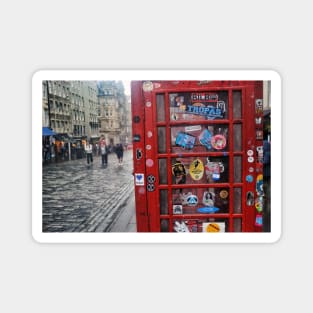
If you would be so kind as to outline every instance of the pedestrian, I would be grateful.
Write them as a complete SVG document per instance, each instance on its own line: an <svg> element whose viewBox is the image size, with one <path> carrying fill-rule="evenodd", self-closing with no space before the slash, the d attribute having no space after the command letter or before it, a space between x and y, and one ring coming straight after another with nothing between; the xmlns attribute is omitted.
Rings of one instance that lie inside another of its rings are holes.
<svg viewBox="0 0 313 313"><path fill-rule="evenodd" d="M117 144L116 147L115 151L117 155L119 165L123 165L123 145L121 144Z"/></svg>
<svg viewBox="0 0 313 313"><path fill-rule="evenodd" d="M108 151L105 139L102 136L99 142L100 151L102 162L102 166L107 166L108 162Z"/></svg>
<svg viewBox="0 0 313 313"><path fill-rule="evenodd" d="M89 166L90 162L92 165L93 161L93 148L92 144L88 141L87 141L85 146L85 150L87 159L87 163Z"/></svg>

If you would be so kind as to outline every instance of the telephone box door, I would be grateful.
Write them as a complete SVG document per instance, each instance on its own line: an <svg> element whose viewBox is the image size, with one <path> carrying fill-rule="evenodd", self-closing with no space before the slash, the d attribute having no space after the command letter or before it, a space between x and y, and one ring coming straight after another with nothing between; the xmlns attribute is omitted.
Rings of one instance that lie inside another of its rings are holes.
<svg viewBox="0 0 313 313"><path fill-rule="evenodd" d="M134 173L137 225L138 232L259 232L262 228L263 177L262 172L263 126L262 81L214 81L210 82L194 81L132 81L132 104L134 163Z"/></svg>

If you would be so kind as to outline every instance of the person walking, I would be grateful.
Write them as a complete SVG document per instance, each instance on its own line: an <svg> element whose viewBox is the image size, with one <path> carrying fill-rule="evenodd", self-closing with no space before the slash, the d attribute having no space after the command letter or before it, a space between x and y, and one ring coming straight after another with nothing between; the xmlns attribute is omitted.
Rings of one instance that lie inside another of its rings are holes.
<svg viewBox="0 0 313 313"><path fill-rule="evenodd" d="M108 163L108 151L105 139L102 137L99 142L100 151L102 162L102 166L106 167Z"/></svg>
<svg viewBox="0 0 313 313"><path fill-rule="evenodd" d="M93 161L93 148L92 144L88 141L87 141L85 146L85 150L87 159L87 163L89 166L90 162L92 165Z"/></svg>
<svg viewBox="0 0 313 313"><path fill-rule="evenodd" d="M117 144L116 147L115 151L117 155L118 160L118 164L121 165L123 165L123 145L121 144Z"/></svg>

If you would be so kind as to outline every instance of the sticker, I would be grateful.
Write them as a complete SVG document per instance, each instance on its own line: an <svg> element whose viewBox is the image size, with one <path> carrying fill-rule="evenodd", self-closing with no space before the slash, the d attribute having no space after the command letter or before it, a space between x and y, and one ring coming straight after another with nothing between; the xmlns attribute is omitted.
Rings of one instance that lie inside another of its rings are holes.
<svg viewBox="0 0 313 313"><path fill-rule="evenodd" d="M179 161L177 161L172 167L172 172L176 179L176 184L184 184L186 180L186 171L184 165Z"/></svg>
<svg viewBox="0 0 313 313"><path fill-rule="evenodd" d="M254 202L254 193L250 191L248 191L247 194L246 198L246 202L247 206L252 206Z"/></svg>
<svg viewBox="0 0 313 313"><path fill-rule="evenodd" d="M136 160L140 160L142 157L142 150L138 148L137 150L136 148Z"/></svg>
<svg viewBox="0 0 313 313"><path fill-rule="evenodd" d="M255 120L256 125L258 125L262 124L262 117L256 117Z"/></svg>
<svg viewBox="0 0 313 313"><path fill-rule="evenodd" d="M154 184L147 184L147 190L150 192L152 192L156 189L155 188Z"/></svg>
<svg viewBox="0 0 313 313"><path fill-rule="evenodd" d="M256 151L257 149L258 157L258 162L263 163L263 146L257 146Z"/></svg>
<svg viewBox="0 0 313 313"><path fill-rule="evenodd" d="M199 136L199 142L203 145L209 150L213 149L212 148L211 139L212 141L212 136L211 132L207 129L205 129Z"/></svg>
<svg viewBox="0 0 313 313"><path fill-rule="evenodd" d="M264 175L260 174L257 176L256 183L256 188L257 194L258 196L262 196L264 195L263 186L263 176Z"/></svg>
<svg viewBox="0 0 313 313"><path fill-rule="evenodd" d="M215 194L212 192L205 191L203 195L202 203L207 206L214 206Z"/></svg>
<svg viewBox="0 0 313 313"><path fill-rule="evenodd" d="M223 222L218 222L220 223L215 222L211 222L209 223L203 223L202 226L202 231L205 232L225 232L225 223Z"/></svg>
<svg viewBox="0 0 313 313"><path fill-rule="evenodd" d="M201 125L196 125L192 126L189 126L185 127L185 131L188 132L197 131L201 130L202 126L201 128Z"/></svg>
<svg viewBox="0 0 313 313"><path fill-rule="evenodd" d="M256 215L255 226L262 226L263 224L263 218L261 214L258 214Z"/></svg>
<svg viewBox="0 0 313 313"><path fill-rule="evenodd" d="M141 138L142 137L138 134L135 134L133 137L133 142L140 142Z"/></svg>
<svg viewBox="0 0 313 313"><path fill-rule="evenodd" d="M210 105L207 106L202 103L198 102L192 104L188 104L186 107L186 111L184 112L191 114L204 116L208 119L213 119L217 118L221 119L224 118L225 108L225 102L223 101L217 101L217 102L216 106Z"/></svg>
<svg viewBox="0 0 313 313"><path fill-rule="evenodd" d="M252 157L248 157L248 162L250 163L254 162L254 157L250 156Z"/></svg>
<svg viewBox="0 0 313 313"><path fill-rule="evenodd" d="M226 143L226 138L222 135L218 134L218 135L213 136L211 140L211 143L214 149L219 150L223 149L224 147L225 149Z"/></svg>
<svg viewBox="0 0 313 313"><path fill-rule="evenodd" d="M146 145L146 150L151 150L152 148L152 146L150 145Z"/></svg>
<svg viewBox="0 0 313 313"><path fill-rule="evenodd" d="M257 114L259 114L263 113L263 100L261 99L256 99L255 102L255 109Z"/></svg>
<svg viewBox="0 0 313 313"><path fill-rule="evenodd" d="M253 176L252 175L248 175L246 176L246 180L248 183L252 183L253 181Z"/></svg>
<svg viewBox="0 0 313 313"><path fill-rule="evenodd" d="M248 171L251 173L253 173L254 172L254 168L253 167L249 167Z"/></svg>
<svg viewBox="0 0 313 313"><path fill-rule="evenodd" d="M254 153L253 150L248 150L247 153L248 156L253 156Z"/></svg>
<svg viewBox="0 0 313 313"><path fill-rule="evenodd" d="M221 190L219 194L220 196L220 198L225 199L227 198L229 194L227 190Z"/></svg>
<svg viewBox="0 0 313 313"><path fill-rule="evenodd" d="M173 205L173 214L183 214L183 206L181 205Z"/></svg>
<svg viewBox="0 0 313 313"><path fill-rule="evenodd" d="M135 173L135 185L138 186L144 186L144 174L142 173Z"/></svg>
<svg viewBox="0 0 313 313"><path fill-rule="evenodd" d="M175 221L175 223L174 227L173 227L176 232L189 232L189 230L187 226L184 221L181 222Z"/></svg>
<svg viewBox="0 0 313 313"><path fill-rule="evenodd" d="M153 167L154 163L155 162L151 159L147 159L146 162L147 167Z"/></svg>
<svg viewBox="0 0 313 313"><path fill-rule="evenodd" d="M256 140L263 140L263 131L261 130L257 130L256 133Z"/></svg>
<svg viewBox="0 0 313 313"><path fill-rule="evenodd" d="M189 169L189 173L192 179L197 181L198 180L202 179L204 172L204 167L203 162L199 159L195 159L191 164Z"/></svg>
<svg viewBox="0 0 313 313"><path fill-rule="evenodd" d="M263 211L263 206L264 202L263 197L258 197L255 204L256 209L259 213Z"/></svg>
<svg viewBox="0 0 313 313"><path fill-rule="evenodd" d="M153 136L153 132L152 131L148 131L147 133L147 137L150 138Z"/></svg>
<svg viewBox="0 0 313 313"><path fill-rule="evenodd" d="M224 172L224 166L222 162L210 162L209 158L207 158L207 163L205 166L205 171L207 178L208 179L212 178L214 181L218 181L220 178L220 173Z"/></svg>
<svg viewBox="0 0 313 313"><path fill-rule="evenodd" d="M192 149L194 146L196 139L197 138L193 136L182 132L179 132L176 138L175 143L178 146L180 146L185 149Z"/></svg>
<svg viewBox="0 0 313 313"><path fill-rule="evenodd" d="M143 83L143 87L142 87L144 92L149 92L153 90L153 83L148 81Z"/></svg>
<svg viewBox="0 0 313 313"><path fill-rule="evenodd" d="M186 202L188 206L196 206L198 203L198 199L196 195L190 194L192 195L188 195L186 198Z"/></svg>
<svg viewBox="0 0 313 313"><path fill-rule="evenodd" d="M148 183L155 183L156 179L155 176L151 175L148 175L147 179Z"/></svg>
<svg viewBox="0 0 313 313"><path fill-rule="evenodd" d="M220 209L216 207L212 206L208 206L206 207L199 208L196 210L200 213L214 213L219 211Z"/></svg>
<svg viewBox="0 0 313 313"><path fill-rule="evenodd" d="M152 103L149 101L147 102L146 103L146 107L151 107Z"/></svg>

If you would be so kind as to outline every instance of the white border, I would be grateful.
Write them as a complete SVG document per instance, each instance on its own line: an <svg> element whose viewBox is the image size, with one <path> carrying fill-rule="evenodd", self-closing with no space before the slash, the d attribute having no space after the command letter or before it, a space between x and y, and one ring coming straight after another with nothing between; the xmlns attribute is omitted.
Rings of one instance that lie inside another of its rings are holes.
<svg viewBox="0 0 313 313"><path fill-rule="evenodd" d="M277 72L272 70L43 70L35 73L32 79L32 203L32 235L37 242L44 243L271 243L276 242L281 238L282 204L282 184L281 173L282 163L281 159L282 143L282 136L281 131L282 127L281 78ZM41 157L42 127L42 80L271 80L271 86L271 166L272 170L271 175L271 233L218 233L214 234L202 233L87 233L42 233L42 161Z"/></svg>

